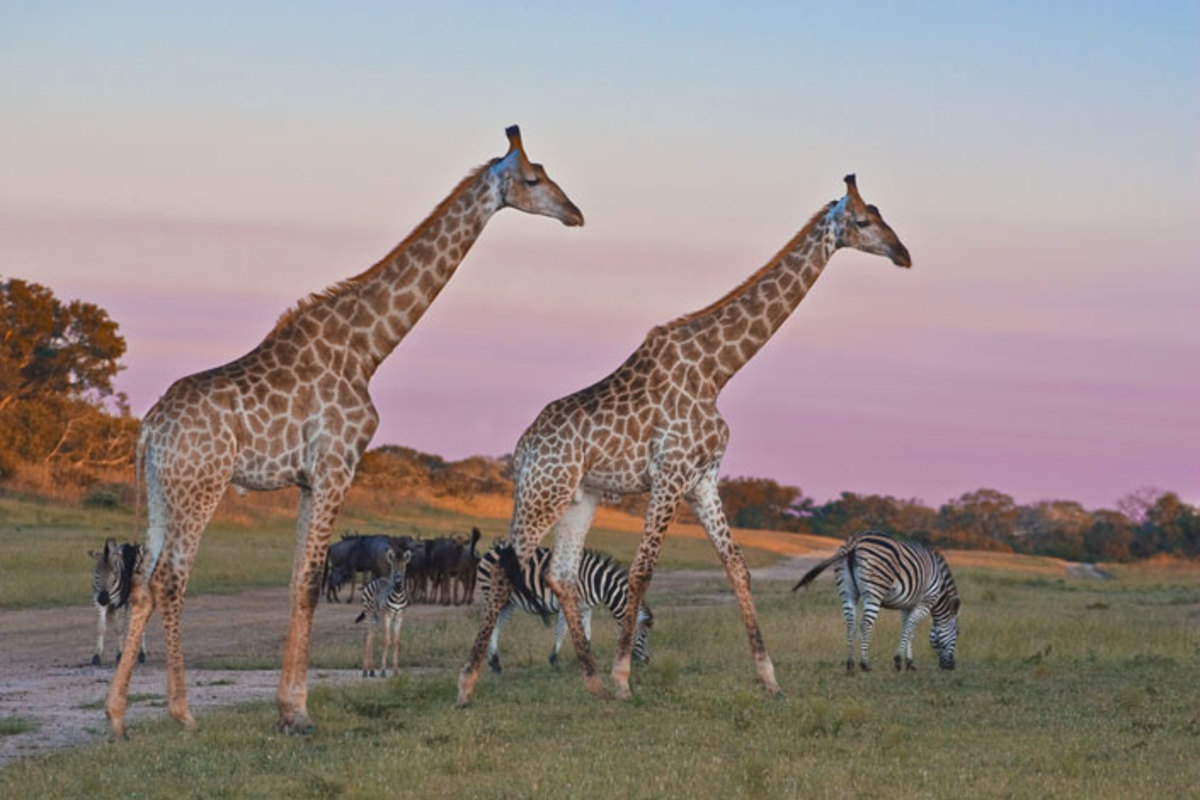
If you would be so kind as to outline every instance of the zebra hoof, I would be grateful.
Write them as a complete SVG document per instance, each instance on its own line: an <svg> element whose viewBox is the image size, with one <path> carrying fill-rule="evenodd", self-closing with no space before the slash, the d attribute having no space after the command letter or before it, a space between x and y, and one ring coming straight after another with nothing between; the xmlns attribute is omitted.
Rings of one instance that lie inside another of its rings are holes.
<svg viewBox="0 0 1200 800"><path fill-rule="evenodd" d="M901 671L902 667L902 660L900 656L896 655L893 660L894 670L897 672Z"/></svg>
<svg viewBox="0 0 1200 800"><path fill-rule="evenodd" d="M548 660L551 665L556 665L558 658L558 652L552 652L549 656Z"/></svg>
<svg viewBox="0 0 1200 800"><path fill-rule="evenodd" d="M502 672L502 667L499 660L498 656L489 659L488 664L491 669L494 673L499 674Z"/></svg>
<svg viewBox="0 0 1200 800"><path fill-rule="evenodd" d="M386 678L387 676L387 671L385 670L380 670L380 677L382 678Z"/></svg>
<svg viewBox="0 0 1200 800"><path fill-rule="evenodd" d="M143 652L139 652L138 658L137 660L139 664L144 664L146 660L146 654Z"/></svg>
<svg viewBox="0 0 1200 800"><path fill-rule="evenodd" d="M101 658L99 654L94 654L91 660L91 665L96 666L101 666Z"/></svg>
<svg viewBox="0 0 1200 800"><path fill-rule="evenodd" d="M856 667L855 663L851 660L847 660L845 666L847 675L852 675L856 674Z"/></svg>
<svg viewBox="0 0 1200 800"><path fill-rule="evenodd" d="M905 671L915 672L917 669L913 661L911 660L907 660L905 666Z"/></svg>
<svg viewBox="0 0 1200 800"><path fill-rule="evenodd" d="M871 668L867 662L864 661L859 664L862 672L870 672Z"/></svg>

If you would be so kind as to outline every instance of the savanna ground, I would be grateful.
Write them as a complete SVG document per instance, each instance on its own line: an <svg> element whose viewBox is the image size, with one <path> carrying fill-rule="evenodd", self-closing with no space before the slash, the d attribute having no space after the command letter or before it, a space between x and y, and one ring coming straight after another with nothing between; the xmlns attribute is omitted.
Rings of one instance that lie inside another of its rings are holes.
<svg viewBox="0 0 1200 800"><path fill-rule="evenodd" d="M1200 775L1200 568L1175 562L1112 567L1107 581L1053 559L950 552L964 602L957 672L939 672L923 624L916 650L919 671L898 676L889 667L899 628L894 612L884 613L873 640L874 673L844 675L844 629L836 594L827 577L797 596L789 589L813 555L832 549L832 541L746 530L739 537L756 572L755 596L786 700L765 700L754 678L739 614L709 545L686 525L668 539L650 596L655 613L651 664L635 669L633 702L599 701L586 694L570 658L557 668L546 664L552 633L531 617L514 618L502 641L503 674L484 673L470 709L453 709L457 673L477 626L478 608L416 608L404 630L401 676L367 681L356 677L362 636L351 624L358 607L322 605L317 614L310 705L318 730L307 738L275 735L273 699L294 536L281 518L228 515L205 535L184 617L189 690L201 727L188 735L166 716L159 627L152 622L148 663L135 671L131 740L106 745L102 704L111 670L111 644L104 668L88 667L95 632L85 552L106 533L127 539L129 514L77 511L3 499L0 505L0 747L10 760L0 773L0 796L269 797L455 796L812 797L1191 797ZM456 509L413 504L345 514L339 529L435 534L481 526L486 542L504 530L503 502ZM628 562L636 546L636 520L605 512L590 542ZM54 722L38 713L46 705L66 706L71 749L21 758ZM611 663L616 627L597 616L594 631L598 659Z"/></svg>

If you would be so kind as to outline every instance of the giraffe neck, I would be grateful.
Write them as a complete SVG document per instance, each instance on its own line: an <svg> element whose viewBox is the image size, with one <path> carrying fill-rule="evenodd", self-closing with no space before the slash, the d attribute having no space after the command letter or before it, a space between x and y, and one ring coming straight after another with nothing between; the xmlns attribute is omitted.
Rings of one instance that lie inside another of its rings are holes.
<svg viewBox="0 0 1200 800"><path fill-rule="evenodd" d="M816 214L776 256L739 286L715 303L699 311L681 318L667 325L677 332L681 352L685 358L705 362L703 370L719 389L766 344L804 298L837 248L839 230L836 204L831 204Z"/></svg>
<svg viewBox="0 0 1200 800"><path fill-rule="evenodd" d="M500 183L490 162L466 177L410 235L397 245L386 257L365 272L310 297L280 319L273 334L281 337L287 329L298 329L305 338L319 338L335 348L344 347L345 372L367 380L419 320L445 286L491 218L502 206Z"/></svg>

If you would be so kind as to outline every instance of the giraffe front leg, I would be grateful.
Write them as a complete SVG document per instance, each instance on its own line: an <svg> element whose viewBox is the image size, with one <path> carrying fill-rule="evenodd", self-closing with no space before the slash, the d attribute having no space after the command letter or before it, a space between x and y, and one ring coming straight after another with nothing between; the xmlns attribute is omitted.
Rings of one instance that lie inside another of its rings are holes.
<svg viewBox="0 0 1200 800"><path fill-rule="evenodd" d="M460 673L456 708L464 708L469 705L484 657L488 650L493 632L496 628L502 612L508 605L513 590L499 563L493 563L491 570L491 587L488 602L480 628L467 661ZM493 669L498 672L498 655L497 662Z"/></svg>
<svg viewBox="0 0 1200 800"><path fill-rule="evenodd" d="M547 583L558 598L561 612L567 623L581 668L585 686L589 692L595 696L605 699L611 697L599 677L588 639L585 634L579 610L579 594L577 581L562 578L556 575L547 578Z"/></svg>
<svg viewBox="0 0 1200 800"><path fill-rule="evenodd" d="M741 611L752 655L758 676L769 696L781 696L781 691L776 680L773 664L766 649L750 588L750 574L740 549L732 538L719 496L717 480L717 465L713 466L687 496L689 504L701 523L721 558L734 591Z"/></svg>
<svg viewBox="0 0 1200 800"><path fill-rule="evenodd" d="M632 695L629 685L633 649L637 631L637 621L656 563L665 531L674 517L682 495L672 482L659 478L652 486L639 548L629 571L628 596L624 614L620 621L617 649L611 674L616 686L616 696L621 699L630 699Z"/></svg>
<svg viewBox="0 0 1200 800"><path fill-rule="evenodd" d="M337 513L340 508L352 475L344 470L334 468L329 464L335 459L327 459L320 482L309 489L302 489L297 524L297 544L290 590L290 616L276 701L279 714L277 730L291 734L308 734L314 729L307 711L307 671L310 652L313 615L319 598L320 577Z"/></svg>

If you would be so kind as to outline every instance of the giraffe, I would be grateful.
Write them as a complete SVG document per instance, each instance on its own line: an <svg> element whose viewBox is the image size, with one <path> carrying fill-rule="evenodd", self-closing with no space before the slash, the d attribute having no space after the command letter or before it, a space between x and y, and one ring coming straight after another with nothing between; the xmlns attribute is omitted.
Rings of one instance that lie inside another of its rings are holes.
<svg viewBox="0 0 1200 800"><path fill-rule="evenodd" d="M204 530L227 486L255 491L299 487L297 539L290 590L290 614L277 697L280 730L291 733L310 732L306 681L313 613L332 527L360 458L377 427L378 415L368 392L371 375L420 318L446 284L493 214L505 207L557 219L567 226L583 225L583 215L540 165L529 162L516 125L506 129L510 149L468 174L434 211L384 258L366 271L306 298L284 313L260 345L233 362L177 380L148 412L142 424L137 453L138 472L146 485L149 547L145 576L133 589L131 622L125 642L137 643L152 612L160 609L164 625L169 713L189 731L195 724L186 699L180 618L188 576ZM127 694L137 648L127 644L109 691L106 707L112 737L124 737Z"/></svg>
<svg viewBox="0 0 1200 800"><path fill-rule="evenodd" d="M739 603L758 676L770 696L780 692L758 623L745 560L731 535L718 492L719 469L730 431L715 406L719 391L780 327L805 296L835 251L843 246L889 257L898 267L912 266L908 252L876 208L862 201L853 175L848 175L845 196L824 206L774 258L714 304L652 329L641 345L614 372L591 386L548 404L518 441L514 456L514 505L510 526L511 551L507 569L493 568L493 589L477 639L460 674L457 705L469 704L492 629L511 592L524 590L512 577L551 529L555 534L555 547L547 578L566 616L588 691L607 697L579 619L575 579L584 540L602 496L650 492L641 543L629 574L629 604L623 620L612 675L618 698L629 698L630 659L638 615L667 528L682 502L688 502L719 554Z"/></svg>

